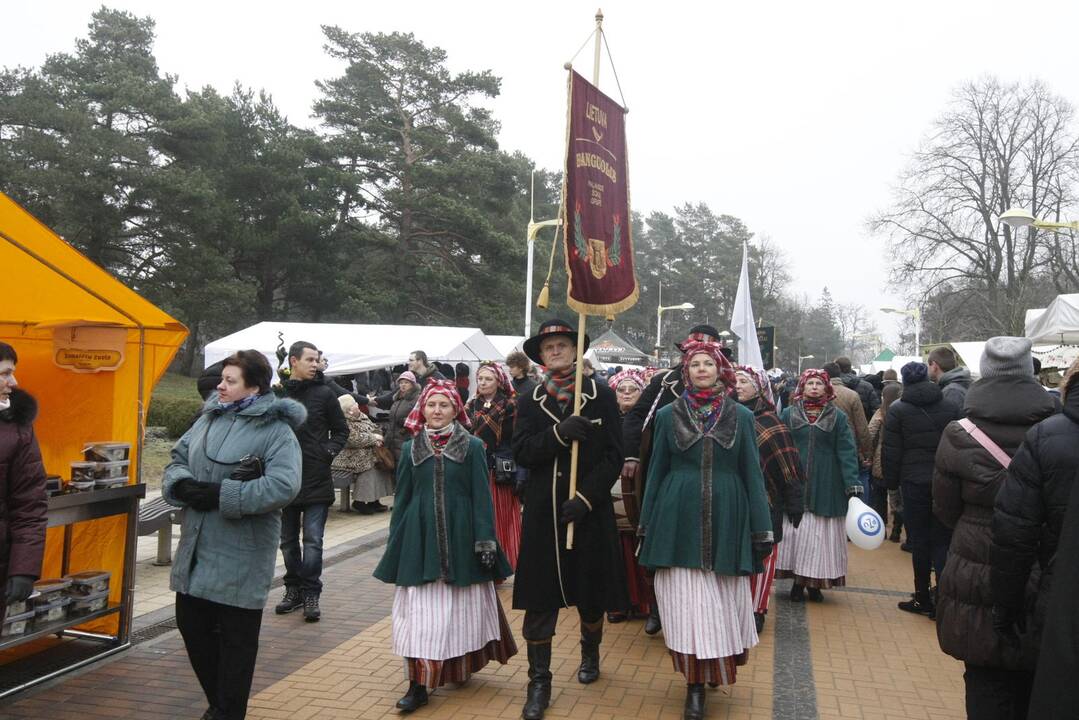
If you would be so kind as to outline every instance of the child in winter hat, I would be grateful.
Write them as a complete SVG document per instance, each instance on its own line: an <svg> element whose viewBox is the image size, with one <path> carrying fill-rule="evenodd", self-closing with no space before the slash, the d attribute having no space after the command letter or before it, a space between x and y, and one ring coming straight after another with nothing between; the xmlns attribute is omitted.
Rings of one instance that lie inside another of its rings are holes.
<svg viewBox="0 0 1079 720"><path fill-rule="evenodd" d="M1021 337L999 336L988 339L985 345L980 360L980 374L982 378L1014 375L1027 376L1034 376L1034 368L1031 353L1032 343L1030 339Z"/></svg>

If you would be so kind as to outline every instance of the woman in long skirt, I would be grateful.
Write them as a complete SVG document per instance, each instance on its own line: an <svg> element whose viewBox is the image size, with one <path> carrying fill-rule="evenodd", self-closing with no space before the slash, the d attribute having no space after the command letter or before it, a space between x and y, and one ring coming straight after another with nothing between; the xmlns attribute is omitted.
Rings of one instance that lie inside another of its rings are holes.
<svg viewBox="0 0 1079 720"><path fill-rule="evenodd" d="M520 545L521 525L521 504L515 495L516 473L511 444L516 413L515 391L508 373L496 362L488 361L480 364L476 372L477 394L466 404L466 413L471 421L473 434L482 441L485 447L495 514L495 531L499 544L506 554L512 571L516 569Z"/></svg>
<svg viewBox="0 0 1079 720"><path fill-rule="evenodd" d="M430 379L405 426L418 434L404 443L397 478L397 490L386 551L373 576L396 587L391 617L394 652L405 658L410 686L396 706L403 712L411 712L428 702L428 691L449 682L462 683L493 659L505 664L517 651L493 583L511 575L509 564L497 543L484 444L467 431L468 420L453 381Z"/></svg>
<svg viewBox="0 0 1079 720"><path fill-rule="evenodd" d="M781 418L790 429L797 447L806 477L805 512L797 529L786 517L783 523L784 542L780 543L776 565L776 578L794 578L790 600L802 603L807 587L809 599L818 602L823 600L822 589L845 585L847 565L847 548L845 522L849 497L863 492L858 477L858 455L853 433L846 416L834 403L835 392L826 373L817 369L808 369L801 376L790 406L784 409Z"/></svg>
<svg viewBox="0 0 1079 720"><path fill-rule="evenodd" d="M762 562L773 550L770 513L755 434L753 413L727 395L735 384L734 371L716 343L690 342L683 347L685 362L683 368L686 391L679 399L658 411L639 532L644 536L640 564L655 570L655 594L664 623L664 637L676 670L685 674L688 686L683 718L698 720L704 715L704 684L734 684L737 666L746 663L749 649L758 643L748 576L763 569Z"/></svg>

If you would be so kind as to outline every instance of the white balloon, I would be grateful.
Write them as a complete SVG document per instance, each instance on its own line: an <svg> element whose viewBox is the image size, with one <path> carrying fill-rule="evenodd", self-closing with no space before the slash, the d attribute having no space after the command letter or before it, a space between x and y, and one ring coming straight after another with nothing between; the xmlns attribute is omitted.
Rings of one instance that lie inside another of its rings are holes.
<svg viewBox="0 0 1079 720"><path fill-rule="evenodd" d="M846 532L851 541L860 548L870 550L878 548L884 540L885 530L884 522L879 514L856 496L852 496L849 500L845 524Z"/></svg>

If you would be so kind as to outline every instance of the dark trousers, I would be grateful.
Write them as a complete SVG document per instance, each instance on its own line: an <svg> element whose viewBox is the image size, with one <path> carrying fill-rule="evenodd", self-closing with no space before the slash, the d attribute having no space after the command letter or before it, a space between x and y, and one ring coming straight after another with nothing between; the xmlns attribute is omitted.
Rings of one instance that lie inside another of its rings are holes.
<svg viewBox="0 0 1079 720"><path fill-rule="evenodd" d="M1032 676L1025 672L992 667L982 667L966 664L964 675L966 691L966 709L968 718L980 720L1026 720L1032 685Z"/></svg>
<svg viewBox="0 0 1079 720"><path fill-rule="evenodd" d="M289 506L283 509L282 514L280 547L283 555L286 571L283 581L286 588L298 588L304 593L320 594L322 589L321 575L323 566L323 543L325 527L330 506L326 504L300 506ZM302 547L300 537L302 526Z"/></svg>
<svg viewBox="0 0 1079 720"><path fill-rule="evenodd" d="M928 592L930 588L930 576L931 570L936 572L938 582L945 565L951 538L951 530L939 522L933 513L931 486L927 484L902 483L902 490L904 505L903 518L907 531L908 543L912 553L912 561L914 576L914 587L916 592Z"/></svg>
<svg viewBox="0 0 1079 720"><path fill-rule="evenodd" d="M262 614L262 610L241 608L222 604L177 592L175 612L177 626L183 638L190 663L210 705L228 720L241 720L245 717L257 657Z"/></svg>
<svg viewBox="0 0 1079 720"><path fill-rule="evenodd" d="M522 634L526 641L535 643L548 641L554 636L559 613L558 609L547 611L540 611L526 610L523 622ZM594 626L602 621L604 613L602 609L577 607L582 628L586 625Z"/></svg>
<svg viewBox="0 0 1079 720"><path fill-rule="evenodd" d="M888 492L884 483L877 483L875 478L871 484L869 497L865 498L865 502L875 511L879 514L883 522L886 531L888 523Z"/></svg>

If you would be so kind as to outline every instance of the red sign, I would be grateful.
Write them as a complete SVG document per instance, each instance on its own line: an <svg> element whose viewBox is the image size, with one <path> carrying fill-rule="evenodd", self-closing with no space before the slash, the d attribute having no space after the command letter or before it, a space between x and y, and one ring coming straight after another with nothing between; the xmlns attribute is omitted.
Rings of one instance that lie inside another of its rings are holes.
<svg viewBox="0 0 1079 720"><path fill-rule="evenodd" d="M579 313L594 315L609 315L623 312L637 302L639 291L635 275L629 199L624 108L601 92L577 73L571 70L569 85L569 131L564 187L565 259L569 278L567 304Z"/></svg>

